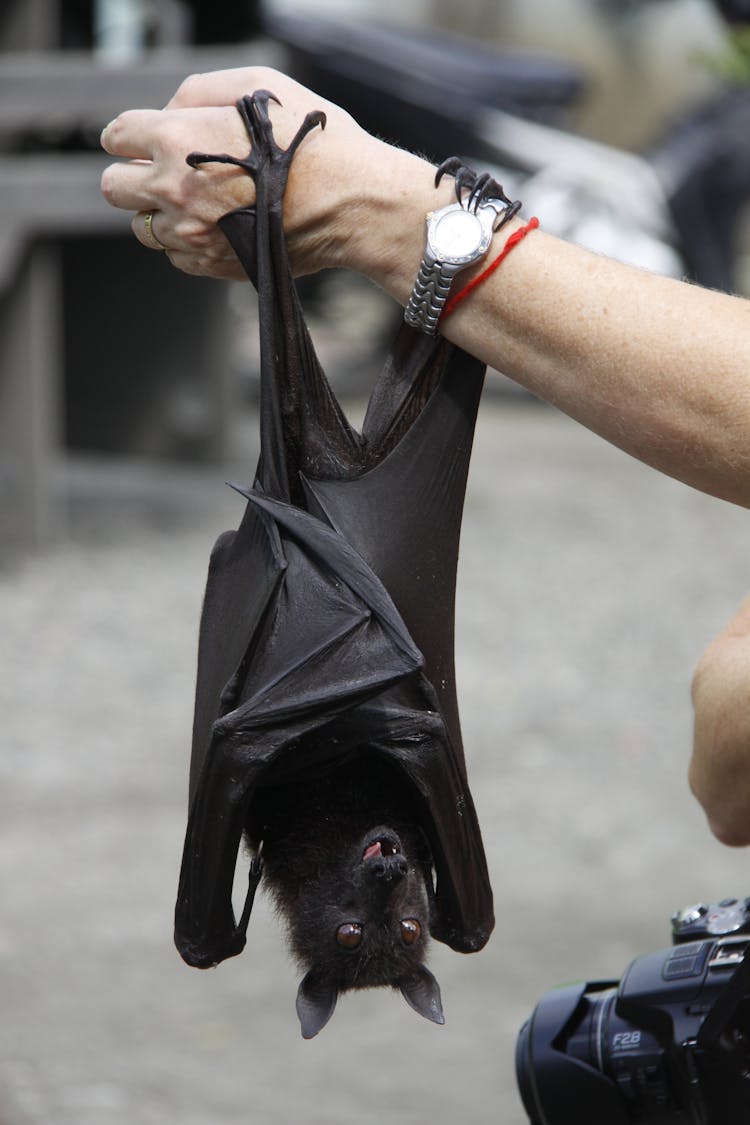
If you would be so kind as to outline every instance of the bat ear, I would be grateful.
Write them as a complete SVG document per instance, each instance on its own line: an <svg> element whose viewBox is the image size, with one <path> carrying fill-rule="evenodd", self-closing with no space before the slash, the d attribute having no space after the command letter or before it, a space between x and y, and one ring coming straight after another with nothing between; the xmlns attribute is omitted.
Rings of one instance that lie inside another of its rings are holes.
<svg viewBox="0 0 750 1125"><path fill-rule="evenodd" d="M319 977L311 969L299 984L296 1002L296 1009L301 1025L302 1038L309 1039L317 1035L330 1019L336 1006L338 990L334 983Z"/></svg>
<svg viewBox="0 0 750 1125"><path fill-rule="evenodd" d="M419 1014L433 1022L441 1025L445 1023L442 1007L440 989L437 981L433 974L424 966L420 966L409 976L399 981L399 987L408 1004Z"/></svg>

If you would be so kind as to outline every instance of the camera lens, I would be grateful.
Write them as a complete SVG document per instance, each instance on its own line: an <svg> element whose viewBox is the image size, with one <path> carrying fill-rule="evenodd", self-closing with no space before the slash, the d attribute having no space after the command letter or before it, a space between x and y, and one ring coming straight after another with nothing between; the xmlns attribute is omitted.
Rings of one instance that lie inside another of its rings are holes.
<svg viewBox="0 0 750 1125"><path fill-rule="evenodd" d="M616 996L616 986L579 984L555 990L545 995L519 1033L516 1052L517 1081L524 1108L532 1125L628 1125L630 1119L617 1084L603 1072L606 1060L603 1055L605 1036L604 1027L612 1018Z"/></svg>
<svg viewBox="0 0 750 1125"><path fill-rule="evenodd" d="M531 1040L532 1018L523 1024L518 1036L516 1047L516 1069L517 1083L524 1109L531 1125L545 1125L544 1119L537 1114L538 1103L535 1076L531 1053Z"/></svg>

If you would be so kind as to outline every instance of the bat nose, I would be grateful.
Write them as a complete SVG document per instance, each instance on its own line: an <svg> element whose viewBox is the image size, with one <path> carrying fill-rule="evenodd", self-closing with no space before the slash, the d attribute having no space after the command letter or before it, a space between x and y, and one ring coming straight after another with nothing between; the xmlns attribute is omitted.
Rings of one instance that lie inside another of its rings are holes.
<svg viewBox="0 0 750 1125"><path fill-rule="evenodd" d="M372 861L371 871L375 878L381 879L387 882L393 881L394 882L401 880L407 873L407 864L405 859L400 855L395 855Z"/></svg>

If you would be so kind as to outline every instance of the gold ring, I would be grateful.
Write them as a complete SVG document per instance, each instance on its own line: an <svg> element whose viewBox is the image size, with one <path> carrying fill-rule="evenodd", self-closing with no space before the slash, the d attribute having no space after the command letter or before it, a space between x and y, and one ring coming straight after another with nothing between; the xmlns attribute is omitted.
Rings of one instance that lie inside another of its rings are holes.
<svg viewBox="0 0 750 1125"><path fill-rule="evenodd" d="M165 251L168 249L157 237L154 232L152 226L153 217L156 211L152 210L145 213L144 218L144 229L146 241L148 246L156 250Z"/></svg>

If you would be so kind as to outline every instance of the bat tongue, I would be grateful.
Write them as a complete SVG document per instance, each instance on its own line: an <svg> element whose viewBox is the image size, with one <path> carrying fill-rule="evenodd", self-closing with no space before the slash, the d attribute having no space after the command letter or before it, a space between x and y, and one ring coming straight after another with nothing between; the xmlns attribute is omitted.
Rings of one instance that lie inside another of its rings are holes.
<svg viewBox="0 0 750 1125"><path fill-rule="evenodd" d="M367 847L364 852L363 857L365 861L374 857L382 855L382 845L380 840L376 840Z"/></svg>

